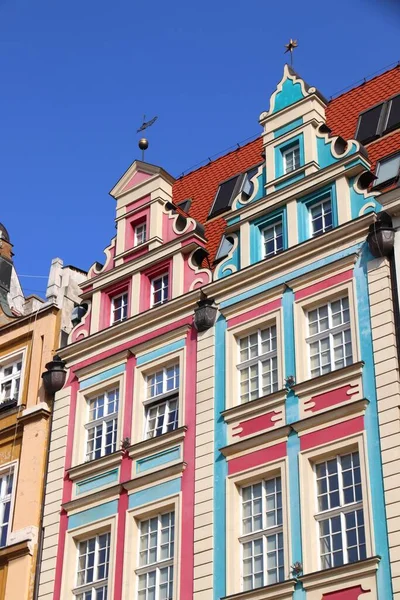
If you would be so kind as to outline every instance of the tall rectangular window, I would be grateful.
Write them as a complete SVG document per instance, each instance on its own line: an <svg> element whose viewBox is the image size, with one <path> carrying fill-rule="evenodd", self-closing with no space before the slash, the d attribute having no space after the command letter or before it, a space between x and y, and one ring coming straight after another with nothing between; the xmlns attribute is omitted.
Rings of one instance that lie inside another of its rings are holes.
<svg viewBox="0 0 400 600"><path fill-rule="evenodd" d="M309 356L310 374L312 378L346 366L352 364L353 360L352 353L349 302L348 297L344 297L337 300L327 303L309 311L307 315L308 319L308 336L307 341L309 352Z"/></svg>
<svg viewBox="0 0 400 600"><path fill-rule="evenodd" d="M11 506L13 489L14 475L14 469L10 467L7 471L0 474L0 547L4 547L7 543L7 539L10 521Z"/></svg>
<svg viewBox="0 0 400 600"><path fill-rule="evenodd" d="M22 355L12 360L0 363L0 403L14 400L18 401L20 389L22 366Z"/></svg>
<svg viewBox="0 0 400 600"><path fill-rule="evenodd" d="M86 427L87 433L86 456L87 461L93 460L112 453L116 451L117 445L118 417L119 393L119 389L115 388L107 391L93 398L89 399L88 403L89 407L89 418Z"/></svg>
<svg viewBox="0 0 400 600"><path fill-rule="evenodd" d="M282 220L268 226L261 230L262 236L262 254L263 258L266 258L276 254L283 249L283 237Z"/></svg>
<svg viewBox="0 0 400 600"><path fill-rule="evenodd" d="M242 499L242 528L240 540L242 556L242 572L243 592L284 580L284 554L283 531L282 501L281 478L277 477L241 488Z"/></svg>
<svg viewBox="0 0 400 600"><path fill-rule="evenodd" d="M287 174L295 170L300 167L300 148L299 143L296 143L291 145L291 146L287 148L282 150L282 154L284 174Z"/></svg>
<svg viewBox="0 0 400 600"><path fill-rule="evenodd" d="M107 600L108 594L108 580L109 568L110 546L110 533L105 533L85 540L78 543L78 561L76 587L74 590L74 596L75 600Z"/></svg>
<svg viewBox="0 0 400 600"><path fill-rule="evenodd" d="M311 234L313 237L330 230L333 226L332 205L332 201L329 193L329 195L319 202L312 204L309 209L310 224Z"/></svg>
<svg viewBox="0 0 400 600"><path fill-rule="evenodd" d="M319 550L322 569L334 567L366 558L366 548L360 463L358 451L338 457L316 464L315 469L317 489L317 512L315 516L318 523L319 535Z"/></svg>
<svg viewBox="0 0 400 600"><path fill-rule="evenodd" d="M111 323L113 324L118 323L122 321L127 319L128 315L128 294L129 293L125 292L113 297L111 300Z"/></svg>
<svg viewBox="0 0 400 600"><path fill-rule="evenodd" d="M144 223L137 224L134 228L134 246L138 246L146 241L146 222L142 222Z"/></svg>
<svg viewBox="0 0 400 600"><path fill-rule="evenodd" d="M276 326L272 326L245 336L239 339L239 361L238 368L240 379L240 402L244 403L255 399L278 390L277 347L277 339Z"/></svg>
<svg viewBox="0 0 400 600"><path fill-rule="evenodd" d="M139 565L135 572L138 578L138 600L172 600L173 596L174 576L173 570L175 519L174 512L168 512L139 522Z"/></svg>
<svg viewBox="0 0 400 600"><path fill-rule="evenodd" d="M178 427L179 386L179 364L175 364L161 369L152 374L147 376L146 381L147 385L146 420L145 435L146 439L152 438L174 430Z"/></svg>
<svg viewBox="0 0 400 600"><path fill-rule="evenodd" d="M156 277L151 280L151 307L157 306L162 304L168 301L169 297L169 273L163 273L165 274Z"/></svg>

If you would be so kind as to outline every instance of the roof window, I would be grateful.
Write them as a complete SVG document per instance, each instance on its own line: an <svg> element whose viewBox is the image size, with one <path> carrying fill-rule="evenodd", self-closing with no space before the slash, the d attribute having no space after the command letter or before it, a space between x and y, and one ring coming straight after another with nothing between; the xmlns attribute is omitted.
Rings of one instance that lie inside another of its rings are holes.
<svg viewBox="0 0 400 600"><path fill-rule="evenodd" d="M245 172L235 176L221 183L218 188L215 198L208 217L209 219L219 215L224 212L230 209L235 198L241 193L245 198L249 198L253 192L254 186L251 179L257 171L257 166Z"/></svg>
<svg viewBox="0 0 400 600"><path fill-rule="evenodd" d="M391 131L400 127L400 94L360 114L357 126L355 138L362 144L366 144Z"/></svg>
<svg viewBox="0 0 400 600"><path fill-rule="evenodd" d="M373 186L374 188L386 186L397 181L399 177L400 169L400 153L398 153L379 161L377 165L376 172L377 179L374 182Z"/></svg>

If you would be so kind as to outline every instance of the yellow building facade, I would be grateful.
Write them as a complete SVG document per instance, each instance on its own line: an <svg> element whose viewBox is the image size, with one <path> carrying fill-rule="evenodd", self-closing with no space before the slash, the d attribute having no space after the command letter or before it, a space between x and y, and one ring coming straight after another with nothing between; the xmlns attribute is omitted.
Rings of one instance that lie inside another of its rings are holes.
<svg viewBox="0 0 400 600"><path fill-rule="evenodd" d="M12 247L7 230L0 224L0 600L29 600L34 597L37 558L40 552L42 509L51 417L52 397L45 390L42 377L46 364L50 362L56 350L62 343L63 331L67 334L77 286L85 277L85 273L70 267L64 268L59 258L53 261L50 273L46 301L34 296L24 298L12 260Z"/></svg>

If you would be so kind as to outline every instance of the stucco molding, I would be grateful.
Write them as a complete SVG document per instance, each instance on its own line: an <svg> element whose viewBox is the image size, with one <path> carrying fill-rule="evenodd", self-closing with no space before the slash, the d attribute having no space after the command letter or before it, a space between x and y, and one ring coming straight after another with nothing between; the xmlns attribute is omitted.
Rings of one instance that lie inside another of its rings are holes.
<svg viewBox="0 0 400 600"><path fill-rule="evenodd" d="M374 574L378 568L381 557L379 556L375 556L364 560L344 565L339 567L335 567L315 572L301 576L299 579L303 584L303 588L307 591L329 584L333 582L338 583L342 583L362 577L362 576Z"/></svg>
<svg viewBox="0 0 400 600"><path fill-rule="evenodd" d="M123 483L122 487L128 491L140 488L143 488L155 482L159 483L176 476L182 474L188 464L184 461L180 461L175 463L148 473L133 475L129 481Z"/></svg>
<svg viewBox="0 0 400 600"><path fill-rule="evenodd" d="M8 545L5 547L0 549L0 567L8 563L12 560L20 558L24 556L32 554L29 540L24 540L17 543Z"/></svg>
<svg viewBox="0 0 400 600"><path fill-rule="evenodd" d="M259 588L247 592L243 592L227 596L226 596L220 600L291 600L295 587L296 583L293 579L288 581Z"/></svg>

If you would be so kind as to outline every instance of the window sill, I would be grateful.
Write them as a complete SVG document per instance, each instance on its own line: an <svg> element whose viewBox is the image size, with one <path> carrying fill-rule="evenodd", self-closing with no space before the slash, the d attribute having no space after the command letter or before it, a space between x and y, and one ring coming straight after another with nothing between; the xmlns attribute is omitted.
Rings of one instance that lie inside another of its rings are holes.
<svg viewBox="0 0 400 600"><path fill-rule="evenodd" d="M0 548L0 567L8 563L13 559L17 559L28 554L32 554L31 549L31 545L29 540L25 540L14 544L10 544Z"/></svg>
<svg viewBox="0 0 400 600"><path fill-rule="evenodd" d="M141 458L153 452L160 452L166 450L172 446L177 444L183 442L187 430L187 426L182 426L171 432L142 441L128 447L127 452L130 458L135 459Z"/></svg>
<svg viewBox="0 0 400 600"><path fill-rule="evenodd" d="M320 593L329 593L327 589L322 590L321 587L329 586L331 588L341 585L348 585L352 583L362 583L361 577L374 576L380 561L380 556L377 556L360 561L346 564L342 566L315 572L299 577L299 580L303 583L303 587L306 591L310 591L319 587ZM335 591L333 588L331 591Z"/></svg>
<svg viewBox="0 0 400 600"><path fill-rule="evenodd" d="M111 467L115 467L120 465L122 457L121 451L119 450L113 453L94 460L81 463L68 469L68 476L71 481L93 475Z"/></svg>
<svg viewBox="0 0 400 600"><path fill-rule="evenodd" d="M250 591L233 594L220 599L222 600L292 600L292 595L295 588L295 580L287 580L287 581L254 589Z"/></svg>
<svg viewBox="0 0 400 600"><path fill-rule="evenodd" d="M266 409L272 408L278 405L285 400L288 391L284 388L282 389L254 400L226 409L220 413L226 423L230 423L239 419L248 417Z"/></svg>

